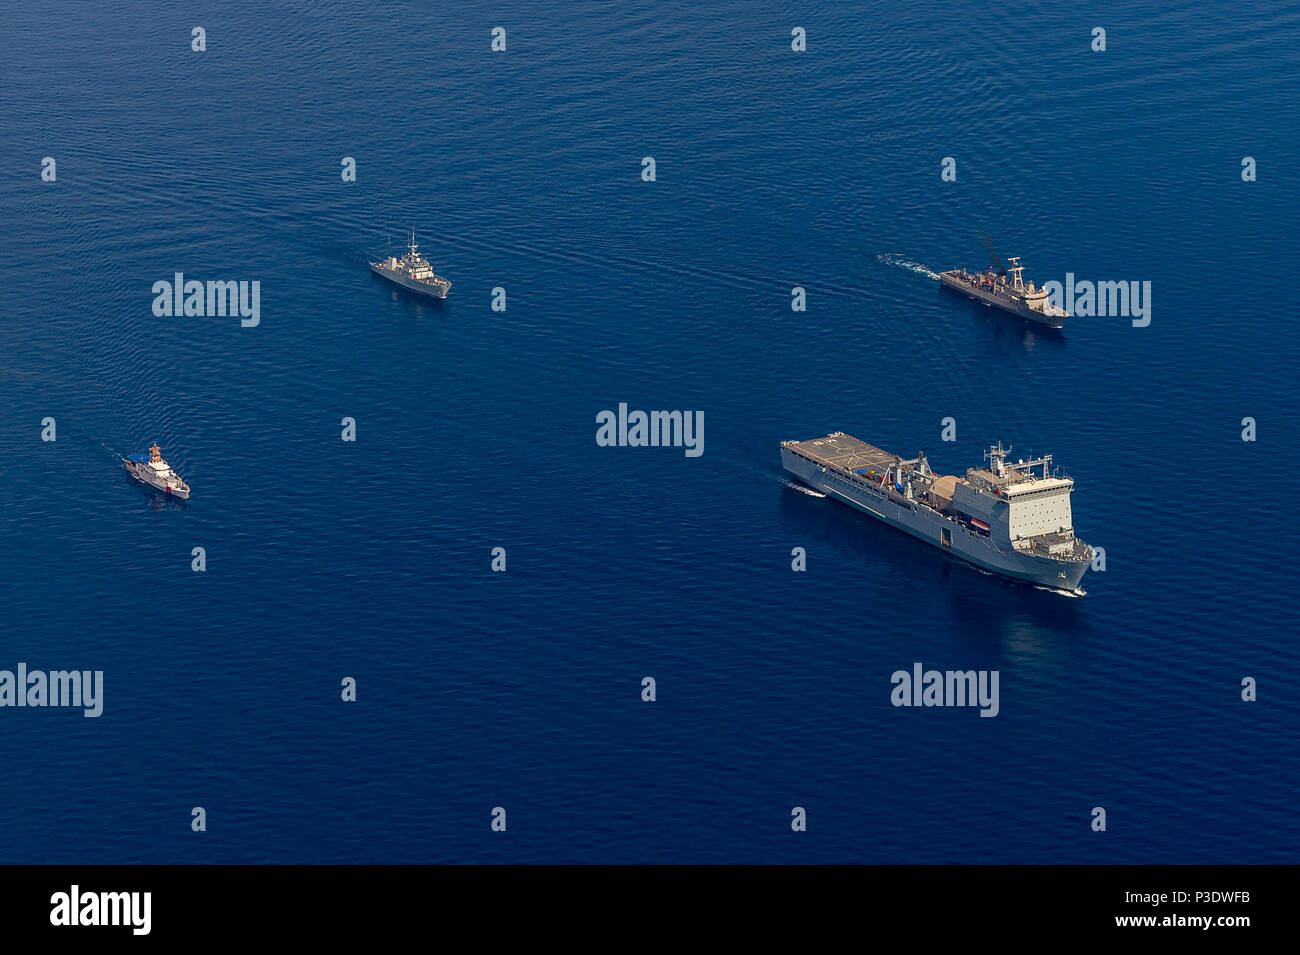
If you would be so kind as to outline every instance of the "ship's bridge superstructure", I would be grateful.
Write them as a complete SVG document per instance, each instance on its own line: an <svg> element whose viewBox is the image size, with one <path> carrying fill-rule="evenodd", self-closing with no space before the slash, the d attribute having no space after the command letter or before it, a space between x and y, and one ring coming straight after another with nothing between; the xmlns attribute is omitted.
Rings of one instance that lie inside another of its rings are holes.
<svg viewBox="0 0 1300 955"><path fill-rule="evenodd" d="M425 256L419 253L417 245L413 238L408 252L396 261L395 265L405 272L408 277L420 281L431 279L434 273L431 265Z"/></svg>
<svg viewBox="0 0 1300 955"><path fill-rule="evenodd" d="M1026 284L1022 279L1023 267L1019 265L1020 257L1009 257L1010 266L1006 272L1011 278L1010 284L1013 291L1018 293L1027 307L1042 312L1048 304L1047 300L1048 294L1045 289L1036 289L1032 280Z"/></svg>
<svg viewBox="0 0 1300 955"><path fill-rule="evenodd" d="M1006 502L1006 538L1014 545L1047 535L1072 536L1073 528L1070 495L1074 485L1072 477L1059 475L1051 469L1052 455L1006 463L1010 448L1003 448L1000 442L984 454L989 467L967 470L966 484L991 514L997 502ZM964 495L954 495L954 506L975 504ZM990 494L996 501L988 501Z"/></svg>

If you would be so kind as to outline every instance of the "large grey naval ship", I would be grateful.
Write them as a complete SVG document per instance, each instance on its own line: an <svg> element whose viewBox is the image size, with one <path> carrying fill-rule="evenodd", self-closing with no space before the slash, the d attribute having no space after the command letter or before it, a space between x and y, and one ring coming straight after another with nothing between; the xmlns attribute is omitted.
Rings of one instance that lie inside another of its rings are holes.
<svg viewBox="0 0 1300 955"><path fill-rule="evenodd" d="M1027 320L1057 328L1062 327L1069 315L1065 310L1049 302L1047 290L1040 288L1036 289L1033 282L1024 283L1022 277L1023 268L1019 264L1019 257L1009 257L1010 266L1005 273L988 270L972 274L961 268L940 273L940 280L943 285L990 305L1000 308Z"/></svg>
<svg viewBox="0 0 1300 955"><path fill-rule="evenodd" d="M969 469L964 478L933 473L923 452L913 459L906 460L838 431L823 438L781 442L783 468L802 482L979 567L1040 586L1083 596L1079 585L1093 558L1092 548L1074 536L1070 499L1074 481L1051 470L1051 455L1008 463L1006 450L999 444L985 452L988 467Z"/></svg>
<svg viewBox="0 0 1300 955"><path fill-rule="evenodd" d="M408 253L400 258L391 256L379 262L369 262L370 267L373 272L394 283L418 293L442 299L446 298L452 284L449 280L435 274L427 258L419 254L413 231Z"/></svg>
<svg viewBox="0 0 1300 955"><path fill-rule="evenodd" d="M127 456L124 460L124 465L134 478L171 496L185 500L190 496L190 488L162 458L159 445L155 444L150 447L148 454L141 453Z"/></svg>

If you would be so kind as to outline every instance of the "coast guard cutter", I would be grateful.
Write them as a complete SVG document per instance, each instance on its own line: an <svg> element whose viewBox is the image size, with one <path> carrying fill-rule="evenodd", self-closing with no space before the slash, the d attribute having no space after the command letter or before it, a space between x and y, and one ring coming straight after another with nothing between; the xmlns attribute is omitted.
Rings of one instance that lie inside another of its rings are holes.
<svg viewBox="0 0 1300 955"><path fill-rule="evenodd" d="M130 474L136 479L170 496L186 500L190 494L190 488L161 456L160 448L156 443L150 447L148 454L133 454L126 457L123 463Z"/></svg>

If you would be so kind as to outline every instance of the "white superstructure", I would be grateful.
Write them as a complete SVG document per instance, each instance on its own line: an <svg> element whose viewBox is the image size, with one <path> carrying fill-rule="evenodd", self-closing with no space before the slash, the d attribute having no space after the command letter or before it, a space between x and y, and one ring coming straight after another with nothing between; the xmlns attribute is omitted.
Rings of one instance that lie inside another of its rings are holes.
<svg viewBox="0 0 1300 955"><path fill-rule="evenodd" d="M138 480L174 497L188 500L190 488L161 456L160 448L156 443L150 447L148 455L143 454L129 455L123 462L128 471Z"/></svg>

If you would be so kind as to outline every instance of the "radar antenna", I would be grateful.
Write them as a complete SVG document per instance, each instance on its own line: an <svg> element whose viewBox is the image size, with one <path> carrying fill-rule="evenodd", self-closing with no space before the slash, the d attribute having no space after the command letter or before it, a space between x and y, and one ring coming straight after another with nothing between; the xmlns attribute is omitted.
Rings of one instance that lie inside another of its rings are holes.
<svg viewBox="0 0 1300 955"><path fill-rule="evenodd" d="M1022 277L1023 267L1019 265L1020 257L1009 257L1008 261L1012 264L1008 271L1012 275L1013 287L1020 291L1023 287Z"/></svg>

